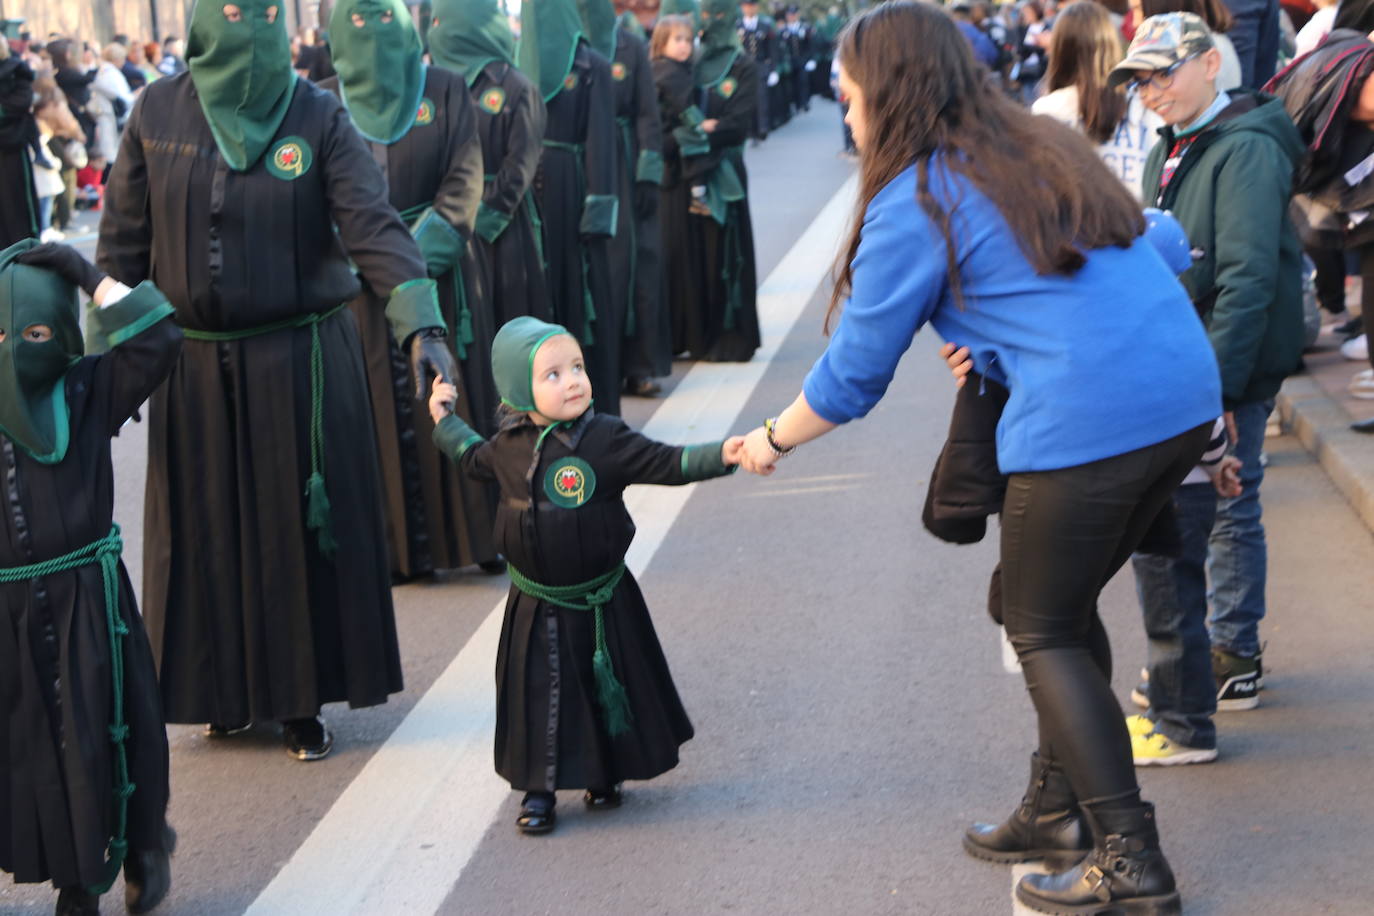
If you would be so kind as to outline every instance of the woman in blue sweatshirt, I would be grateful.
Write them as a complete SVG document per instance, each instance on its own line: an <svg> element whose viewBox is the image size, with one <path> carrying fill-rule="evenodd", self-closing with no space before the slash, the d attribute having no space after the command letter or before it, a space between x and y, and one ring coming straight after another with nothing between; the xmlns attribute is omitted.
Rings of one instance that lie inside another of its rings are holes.
<svg viewBox="0 0 1374 916"><path fill-rule="evenodd" d="M970 853L1004 863L1043 859L1068 871L1023 878L1017 894L1026 905L1047 912L1178 912L1179 897L1155 829L1153 807L1140 800L1124 718L1110 687L1110 650L1096 607L1099 591L1130 555L1172 492L1201 455L1221 406L1218 368L1197 314L1168 266L1144 239L1141 208L1085 141L1067 127L1025 112L988 84L948 15L928 4L901 2L882 5L854 21L840 41L841 87L850 104L848 119L862 156L859 204L827 322L840 315L831 340L793 404L746 439L745 468L766 474L794 447L866 414L880 400L915 332L928 321L944 339L970 348L977 371L1012 391L997 430L998 461L1009 480L1001 521L1003 620L1021 661L1040 727L1030 789L1015 813L1002 825L975 825L964 838Z"/></svg>

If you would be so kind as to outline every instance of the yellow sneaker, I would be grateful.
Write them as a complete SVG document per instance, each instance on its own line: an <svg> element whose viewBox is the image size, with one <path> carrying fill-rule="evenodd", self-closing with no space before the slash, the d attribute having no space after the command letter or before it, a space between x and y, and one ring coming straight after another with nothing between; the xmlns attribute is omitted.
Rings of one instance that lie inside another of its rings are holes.
<svg viewBox="0 0 1374 916"><path fill-rule="evenodd" d="M1211 762L1217 758L1217 749L1194 748L1172 742L1161 733L1153 732L1145 735L1136 735L1132 737L1132 746L1135 766L1173 765Z"/></svg>
<svg viewBox="0 0 1374 916"><path fill-rule="evenodd" d="M1142 715L1132 715L1126 717L1126 725L1129 733L1133 739L1137 737L1150 735L1154 729L1154 725L1153 721Z"/></svg>

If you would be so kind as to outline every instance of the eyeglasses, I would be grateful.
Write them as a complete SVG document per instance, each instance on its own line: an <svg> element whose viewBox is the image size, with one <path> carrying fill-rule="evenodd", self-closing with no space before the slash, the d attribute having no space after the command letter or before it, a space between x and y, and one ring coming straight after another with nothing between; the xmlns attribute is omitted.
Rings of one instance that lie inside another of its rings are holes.
<svg viewBox="0 0 1374 916"><path fill-rule="evenodd" d="M1126 82L1125 87L1129 93L1137 93L1143 90L1147 85L1158 91L1163 91L1168 89L1172 86L1178 69L1188 62L1200 56L1199 52L1187 56L1164 69L1154 71L1146 76L1134 78Z"/></svg>

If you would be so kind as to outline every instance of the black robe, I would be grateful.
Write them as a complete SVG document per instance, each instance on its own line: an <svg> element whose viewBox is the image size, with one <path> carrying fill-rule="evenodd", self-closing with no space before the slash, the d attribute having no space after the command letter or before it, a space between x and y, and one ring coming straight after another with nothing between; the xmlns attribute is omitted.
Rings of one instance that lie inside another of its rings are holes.
<svg viewBox="0 0 1374 916"><path fill-rule="evenodd" d="M0 251L17 242L40 234L39 213L30 156L32 150L38 146L39 132L31 111L34 99L32 70L20 59L13 57L0 61Z"/></svg>
<svg viewBox="0 0 1374 916"><path fill-rule="evenodd" d="M700 182L719 154L683 157L675 132L688 126L683 115L695 105L697 93L691 64L658 57L652 64L660 116L664 170L658 214L661 242L661 259L671 351L675 354L705 353L704 324L698 320L705 286L705 272L700 221L688 213L692 201L691 186Z"/></svg>
<svg viewBox="0 0 1374 916"><path fill-rule="evenodd" d="M519 791L612 787L625 779L649 779L676 766L679 746L693 736L693 729L679 698L638 585L627 570L604 609L606 640L615 673L627 692L632 717L628 732L610 737L599 706L593 666L594 614L538 600L511 586L497 656L496 771ZM636 530L623 502L623 490L631 484L678 485L731 473L721 461L721 442L686 447L666 445L646 438L618 419L588 411L570 426L554 430L536 447L542 428L518 416L491 440L474 445L462 425L445 419L436 433L436 443L473 475L497 481L503 495L495 526L498 545L515 569L544 586L576 585L608 572L623 562ZM591 469L582 504L570 507L555 504L546 488L571 455Z"/></svg>
<svg viewBox="0 0 1374 916"><path fill-rule="evenodd" d="M403 687L390 586L380 477L361 343L352 313L346 309L317 324L323 358L323 462L337 551L326 559L306 523L304 489L310 467L312 330L305 326L224 342L188 339L171 377L151 398L144 536L144 612L157 659L167 721L233 723L313 716L323 703L347 700L354 707L379 704ZM426 275L425 265L405 225L388 203L386 181L337 98L301 79L268 153L245 172L232 172L222 160L187 73L151 83L135 103L109 183L100 227L99 264L127 285L150 277L173 304L182 327L210 331L244 329L329 311L354 299L361 290L350 259L371 289L380 293ZM279 178L278 157L294 168Z"/></svg>
<svg viewBox="0 0 1374 916"><path fill-rule="evenodd" d="M580 40L564 87L548 102L543 154L535 184L544 225L545 259L554 320L565 327L582 344L597 411L619 415L621 341L625 315L615 311L616 301L612 295L607 241L615 231L620 152L614 116L614 98L610 63Z"/></svg>
<svg viewBox="0 0 1374 916"><path fill-rule="evenodd" d="M644 215L636 211L636 188L642 181L657 186L661 164L661 128L654 82L645 42L623 28L617 30L617 45L611 75L616 90L615 113L621 148L620 203L617 233L608 245L614 296L624 301L615 310L627 316L621 366L624 377L643 379L664 376L671 372L671 344L659 252L661 247L657 210Z"/></svg>
<svg viewBox="0 0 1374 916"><path fill-rule="evenodd" d="M418 237L438 287L440 305L461 369L459 410L469 419L474 406L495 402L488 347L477 344L495 334L469 243L482 193L482 157L473 108L461 77L429 66L418 120L404 137L389 145L370 143L372 154L388 180L390 202ZM433 425L424 401L417 401L407 355L402 354L385 318L385 300L367 288L351 305L362 339L382 473L392 574L400 580L497 559L490 533L495 506L495 491L468 481L429 447ZM338 95L338 77L330 77L320 87ZM443 226L427 222L424 215L431 207Z"/></svg>
<svg viewBox="0 0 1374 916"><path fill-rule="evenodd" d="M111 655L101 566L94 564L0 587L0 867L20 882L52 881L58 887L97 884L103 879L106 844L113 830L114 753L109 731L112 706ZM0 433L0 456L6 481L0 539L0 567L13 568L64 556L110 534L115 493L109 440L167 374L176 357L181 334L170 320L163 319L101 356L85 357L69 370L65 382L70 418L70 443L63 461L44 465ZM129 801L127 836L131 850L161 849L168 796L168 749L154 661L123 562L118 567L118 616L129 632L123 639L125 744L134 792ZM133 298L157 293L145 286L125 300L126 308Z"/></svg>
<svg viewBox="0 0 1374 916"><path fill-rule="evenodd" d="M476 106L478 130L483 155L485 185L473 248L484 292L480 321L474 312L474 341L470 349L489 365L491 346L496 330L513 318L529 315L551 321L552 311L545 275L541 222L532 188L543 151L546 109L536 87L518 69L504 62L492 62L485 67L469 89ZM493 385L487 385L482 391L467 394L472 403L473 426L487 436L495 432L498 399Z"/></svg>

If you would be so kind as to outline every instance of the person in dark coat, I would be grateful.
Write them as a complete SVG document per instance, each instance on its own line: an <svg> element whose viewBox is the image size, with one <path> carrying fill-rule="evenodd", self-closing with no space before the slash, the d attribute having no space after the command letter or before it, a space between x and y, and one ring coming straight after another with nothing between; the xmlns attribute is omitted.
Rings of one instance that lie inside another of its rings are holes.
<svg viewBox="0 0 1374 916"><path fill-rule="evenodd" d="M472 104L461 77L423 64L419 37L401 0L344 0L336 5L331 19L333 62L338 74L319 85L340 96L358 130L373 149L373 159L383 164L392 203L409 227L438 286L440 305L461 365L461 383L472 404L494 402L488 361L476 351L474 325L491 321L469 244L483 189L482 153ZM472 484L426 446L432 429L427 410L417 400L405 359L385 320L384 301L367 288L351 306L361 334L370 385L387 508L387 530L393 576L402 581L445 569L481 564L492 571L500 568L490 535L495 490Z"/></svg>
<svg viewBox="0 0 1374 916"><path fill-rule="evenodd" d="M639 588L623 563L635 531L621 495L629 484L679 485L732 473L741 438L682 448L644 438L619 419L591 410L593 389L578 344L565 328L525 317L505 325L497 336L492 354L497 383L508 410L498 435L487 441L450 412L457 389L436 382L429 404L436 423L434 443L468 473L499 483L502 493L495 532L512 578L497 658L496 771L525 795L516 827L528 834L553 830L555 789L586 789L584 803L595 810L619 806L621 781L649 779L676 766L679 746L693 736L693 728L680 701Z"/></svg>
<svg viewBox="0 0 1374 916"><path fill-rule="evenodd" d="M534 184L543 221L548 285L555 320L568 328L586 349L589 371L600 395L599 411L618 415L621 384L620 358L625 317L611 291L612 282L608 246L618 224L619 153L610 62L588 44L575 0L549 0L522 6L521 68L537 85L549 112L544 135L544 152Z"/></svg>
<svg viewBox="0 0 1374 916"><path fill-rule="evenodd" d="M50 881L59 889L58 914L97 914L99 898L124 868L129 912L143 913L160 903L170 887L169 855L176 838L166 823L169 758L155 667L129 578L120 557L122 543L112 519L114 494L110 439L171 370L182 339L163 295L148 282L130 290L110 280L69 247L25 240L0 253L0 457L7 482L0 528L0 711L0 866L20 883ZM86 318L90 355L83 356L77 288L85 289L96 306Z"/></svg>
<svg viewBox="0 0 1374 916"><path fill-rule="evenodd" d="M143 91L126 126L100 226L99 265L124 284L153 280L173 304L188 341L169 379L151 398L145 522L144 604L168 722L209 723L208 734L218 738L265 720L282 720L287 750L299 760L320 759L334 743L318 714L323 703L345 701L354 707L377 705L402 688L373 424L357 325L345 305L360 294L360 280L382 299L393 335L425 378L456 373L425 259L389 201L385 178L337 98L293 74L284 22L270 0L240 0L232 20L218 3L201 1L192 12L188 74L155 81Z"/></svg>
<svg viewBox="0 0 1374 916"><path fill-rule="evenodd" d="M52 63L56 82L66 97L71 110L81 125L88 145L95 142L95 121L86 110L92 98L90 86L96 78L96 70L85 71L76 66L72 57L75 44L69 39L59 39L49 43L47 47Z"/></svg>
<svg viewBox="0 0 1374 916"><path fill-rule="evenodd" d="M496 0L437 0L428 37L433 63L462 77L474 102L484 167L484 187L469 243L484 292L474 311L473 341L468 347L465 367L480 366L488 377L491 344L497 329L511 318L529 315L546 319L552 316L546 283L540 218L532 188L542 151L547 109L535 85L515 67L515 40L504 11ZM472 425L485 435L494 434L498 401L493 384L488 381L467 391Z"/></svg>
<svg viewBox="0 0 1374 916"><path fill-rule="evenodd" d="M41 230L39 223L39 209L30 156L39 143L39 132L33 113L35 74L23 60L10 54L8 41L0 36L0 248L7 248L19 240L38 236Z"/></svg>

